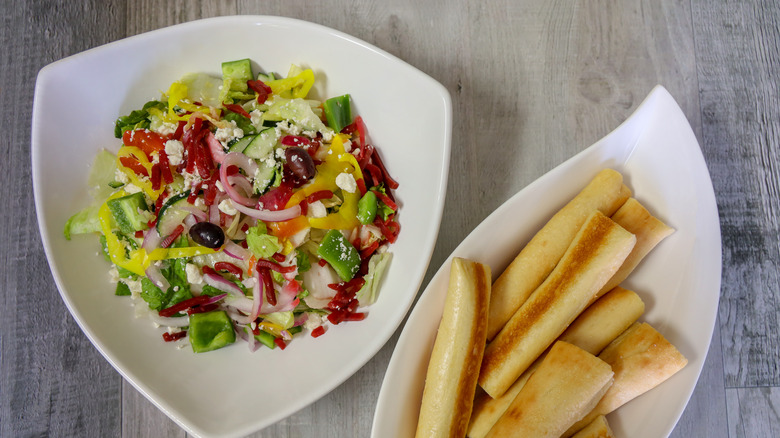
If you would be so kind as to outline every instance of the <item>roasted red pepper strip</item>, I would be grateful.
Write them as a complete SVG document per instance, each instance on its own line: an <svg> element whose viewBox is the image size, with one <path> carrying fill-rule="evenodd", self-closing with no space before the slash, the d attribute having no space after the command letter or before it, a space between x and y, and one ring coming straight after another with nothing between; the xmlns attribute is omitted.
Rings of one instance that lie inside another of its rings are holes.
<svg viewBox="0 0 780 438"><path fill-rule="evenodd" d="M315 338L316 338L324 334L325 332L325 327L321 325L311 331L311 336Z"/></svg>
<svg viewBox="0 0 780 438"><path fill-rule="evenodd" d="M237 104L223 104L224 107L229 110L233 112L241 115L247 118L251 118L250 114L241 106Z"/></svg>
<svg viewBox="0 0 780 438"><path fill-rule="evenodd" d="M310 204L318 201L324 199L329 199L333 197L334 193L330 190L321 190L311 194L305 198L305 202Z"/></svg>
<svg viewBox="0 0 780 438"><path fill-rule="evenodd" d="M247 80L247 86L251 89L257 93L257 102L262 105L267 100L268 96L272 94L272 89L267 85L263 82L259 80Z"/></svg>
<svg viewBox="0 0 780 438"><path fill-rule="evenodd" d="M123 135L123 144L130 146L134 146L144 151L144 152L151 161L152 152L158 152L164 150L166 139L158 133L144 129L137 129L139 130L125 131Z"/></svg>
<svg viewBox="0 0 780 438"><path fill-rule="evenodd" d="M180 223L174 230L170 235L165 237L160 243L160 247L167 248L183 233L184 227Z"/></svg>
<svg viewBox="0 0 780 438"><path fill-rule="evenodd" d="M213 267L218 271L226 271L239 277L240 278L242 277L243 271L242 269L232 263L223 261L221 262L216 262Z"/></svg>
<svg viewBox="0 0 780 438"><path fill-rule="evenodd" d="M379 200L389 207L395 211L397 211L398 207L396 203L392 200L385 194L377 190L372 190Z"/></svg>
<svg viewBox="0 0 780 438"><path fill-rule="evenodd" d="M392 189L396 189L399 185L389 174L378 152L375 148L372 154L372 160L381 170L383 177L385 183L388 188Z"/></svg>
<svg viewBox="0 0 780 438"><path fill-rule="evenodd" d="M258 272L262 280L265 298L269 305L273 306L277 304L276 294L273 285L273 280L270 273L270 270L266 268L262 268L258 267Z"/></svg>
<svg viewBox="0 0 780 438"><path fill-rule="evenodd" d="M273 270L282 274L294 272L297 268L294 266L282 266L275 262L268 260L263 259L259 259L256 264L256 269L266 269Z"/></svg>
<svg viewBox="0 0 780 438"><path fill-rule="evenodd" d="M172 342L185 337L187 333L186 331L181 331L172 333L165 332L162 336L165 342Z"/></svg>
<svg viewBox="0 0 780 438"><path fill-rule="evenodd" d="M136 160L132 158L123 156L118 159L123 166L128 168L138 175L148 177L149 174L145 167Z"/></svg>
<svg viewBox="0 0 780 438"><path fill-rule="evenodd" d="M158 312L159 316L164 317L170 317L193 306L204 304L212 298L207 295L201 295L180 302L174 305L162 310Z"/></svg>

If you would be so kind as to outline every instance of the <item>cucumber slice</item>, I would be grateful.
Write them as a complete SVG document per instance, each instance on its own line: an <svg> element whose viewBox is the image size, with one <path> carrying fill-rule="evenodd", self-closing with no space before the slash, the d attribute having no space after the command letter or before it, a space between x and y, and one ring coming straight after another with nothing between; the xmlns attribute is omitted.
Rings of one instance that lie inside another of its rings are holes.
<svg viewBox="0 0 780 438"><path fill-rule="evenodd" d="M175 230L178 225L182 224L184 220L191 212L186 209L181 208L185 206L192 207L187 200L190 193L189 190L173 196L166 201L160 209L156 226L158 233L163 237L170 235Z"/></svg>
<svg viewBox="0 0 780 438"><path fill-rule="evenodd" d="M149 210L142 192L136 193L109 200L106 203L113 216L115 222L123 233L130 234L147 228L147 221L141 212Z"/></svg>
<svg viewBox="0 0 780 438"><path fill-rule="evenodd" d="M232 144L229 149L229 152L241 152L243 153L246 148L249 144L257 135L245 135Z"/></svg>
<svg viewBox="0 0 780 438"><path fill-rule="evenodd" d="M255 193L262 194L272 185L275 179L278 163L270 157L258 162L258 170L255 176L253 187Z"/></svg>
<svg viewBox="0 0 780 438"><path fill-rule="evenodd" d="M229 91L247 92L247 81L253 79L254 76L252 70L250 59L239 59L241 60L230 61L222 63L222 74L224 83L223 87L226 83L229 87Z"/></svg>
<svg viewBox="0 0 780 438"><path fill-rule="evenodd" d="M247 156L254 159L262 159L273 153L273 151L279 139L279 135L275 128L266 128L253 138L251 142L246 147L243 152Z"/></svg>

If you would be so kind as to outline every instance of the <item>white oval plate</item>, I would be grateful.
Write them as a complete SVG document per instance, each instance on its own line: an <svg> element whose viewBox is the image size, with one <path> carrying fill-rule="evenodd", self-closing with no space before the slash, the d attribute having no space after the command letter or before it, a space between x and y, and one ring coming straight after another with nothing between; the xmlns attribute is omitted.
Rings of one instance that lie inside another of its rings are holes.
<svg viewBox="0 0 780 438"><path fill-rule="evenodd" d="M632 116L606 137L546 174L515 195L482 222L454 251L434 277L413 309L396 346L381 388L372 429L373 438L397 438L414 436L422 395L426 370L441 315L448 282L450 259L455 256L469 258L490 265L495 279L539 228L602 168L611 167L622 172L635 197L677 231L655 248L624 284L642 296L647 307L643 320L652 324L690 360L687 367L660 386L630 402L608 417L616 436L656 438L670 433L684 409L695 386L709 347L718 306L721 274L721 246L719 222L713 189L707 168L695 137L682 111L666 90L658 85Z"/></svg>
<svg viewBox="0 0 780 438"><path fill-rule="evenodd" d="M42 69L37 78L33 113L32 144L33 181L39 227L51 270L65 304L93 344L128 381L183 428L197 435L220 436L245 435L279 420L317 400L355 373L384 345L402 321L417 294L435 245L443 207L449 163L451 128L451 100L446 88L406 63L354 37L311 23L278 17L240 16L195 21L132 37L58 61ZM249 57L261 70L285 74L293 63L314 69L317 80L313 94L321 98L351 93L355 111L363 117L374 145L378 147L391 174L401 183L396 193L401 206L399 241L390 249L394 254L377 303L370 307L367 320L335 326L319 339L301 335L283 351L262 349L252 355L243 343L199 356L161 341L161 331L147 321L135 319L128 299L115 296L107 274L109 266L98 254L98 238L81 235L66 243L62 231L67 218L88 204L86 173L97 151L104 147L116 151L122 142L113 137L113 120L157 97L174 81L188 72L205 72L220 75L221 62Z"/></svg>

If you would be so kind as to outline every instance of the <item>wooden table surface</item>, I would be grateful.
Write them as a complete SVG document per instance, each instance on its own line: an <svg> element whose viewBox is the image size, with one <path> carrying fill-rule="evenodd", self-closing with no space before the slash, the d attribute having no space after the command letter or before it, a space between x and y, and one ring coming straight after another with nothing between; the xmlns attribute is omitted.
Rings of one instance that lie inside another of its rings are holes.
<svg viewBox="0 0 780 438"><path fill-rule="evenodd" d="M247 14L281 15L311 21L351 34L396 55L441 82L452 93L454 116L451 169L443 221L425 284L459 242L497 206L538 177L602 137L629 116L655 84L663 84L678 101L698 138L710 171L718 203L723 242L723 270L719 315L707 360L693 396L672 437L780 437L780 298L778 240L780 141L780 7L773 1L678 0L572 1L527 0L381 1L122 1L1 1L3 16L0 31L0 145L0 198L10 202L0 210L0 367L0 437L77 436L183 436L187 434L125 382L89 342L63 305L48 269L36 223L30 167L30 123L34 84L38 70L53 61L115 40L178 23L218 15ZM377 394L397 338L397 333L380 352L348 381L314 404L254 435L261 437L368 437L377 397L354 397L354 393Z"/></svg>

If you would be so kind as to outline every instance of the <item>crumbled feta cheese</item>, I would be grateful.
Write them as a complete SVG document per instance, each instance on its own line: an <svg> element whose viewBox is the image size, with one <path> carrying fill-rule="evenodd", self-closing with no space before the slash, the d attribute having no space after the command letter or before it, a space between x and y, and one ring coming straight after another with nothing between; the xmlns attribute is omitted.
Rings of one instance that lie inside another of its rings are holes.
<svg viewBox="0 0 780 438"><path fill-rule="evenodd" d="M217 140L224 146L222 147L227 147L227 143L234 138L241 138L245 135L242 129L238 128L236 122L231 120L229 126L222 128L217 129L214 135Z"/></svg>
<svg viewBox="0 0 780 438"><path fill-rule="evenodd" d="M119 275L118 270L115 265L114 266L113 264L109 270L109 278L110 282L115 284L118 283L119 279Z"/></svg>
<svg viewBox="0 0 780 438"><path fill-rule="evenodd" d="M327 210L323 203L319 200L312 203L308 204L308 211L307 216L314 218L322 218L327 216Z"/></svg>
<svg viewBox="0 0 780 438"><path fill-rule="evenodd" d="M321 131L322 137L324 142L328 143L332 142L335 132L331 129L329 128Z"/></svg>
<svg viewBox="0 0 780 438"><path fill-rule="evenodd" d="M187 188L191 188L202 181L202 179L198 174L194 174L188 173L186 170L181 173L184 179L184 187Z"/></svg>
<svg viewBox="0 0 780 438"><path fill-rule="evenodd" d="M225 191L224 187L221 182L222 181L217 180L215 183L216 186L219 191L224 193Z"/></svg>
<svg viewBox="0 0 780 438"><path fill-rule="evenodd" d="M115 171L114 179L118 182L124 184L128 183L129 182L129 178L127 176L123 171L118 168Z"/></svg>
<svg viewBox="0 0 780 438"><path fill-rule="evenodd" d="M142 191L142 189L135 185L131 183L127 183L124 187L124 191L129 194L137 193Z"/></svg>
<svg viewBox="0 0 780 438"><path fill-rule="evenodd" d="M327 319L327 315L319 315L312 313L308 313L308 316L306 320L303 325L304 329L312 330L326 323Z"/></svg>
<svg viewBox="0 0 780 438"><path fill-rule="evenodd" d="M156 132L162 135L170 135L175 133L178 128L178 124L170 122L162 122L160 126L156 129Z"/></svg>
<svg viewBox="0 0 780 438"><path fill-rule="evenodd" d="M343 142L343 145L345 152L350 153L352 150L352 142L349 140L347 140Z"/></svg>
<svg viewBox="0 0 780 438"><path fill-rule="evenodd" d="M181 164L183 161L183 157L184 147L182 142L178 140L168 140L165 144L165 152L168 158L169 164L175 166Z"/></svg>
<svg viewBox="0 0 780 438"><path fill-rule="evenodd" d="M135 297L140 295L142 291L142 285L140 280L122 279L123 281L128 287L130 291L132 296Z"/></svg>
<svg viewBox="0 0 780 438"><path fill-rule="evenodd" d="M194 204L192 204L196 207L200 207L198 208L205 206L205 201L202 196L201 198L200 196L196 198Z"/></svg>
<svg viewBox="0 0 780 438"><path fill-rule="evenodd" d="M237 215L238 211L235 207L231 199L224 199L219 203L218 208L220 211L228 215L232 216Z"/></svg>
<svg viewBox="0 0 780 438"><path fill-rule="evenodd" d="M337 186L343 190L349 193L355 193L357 189L357 184L355 179L353 175L349 173L343 172L337 176L335 181Z"/></svg>
<svg viewBox="0 0 780 438"><path fill-rule="evenodd" d="M250 115L250 121L255 128L259 131L261 131L263 119L262 121L263 112L258 109L255 109L249 113Z"/></svg>
<svg viewBox="0 0 780 438"><path fill-rule="evenodd" d="M187 281L192 284L203 284L203 277L201 272L197 265L190 263L186 263L185 269L187 277Z"/></svg>

